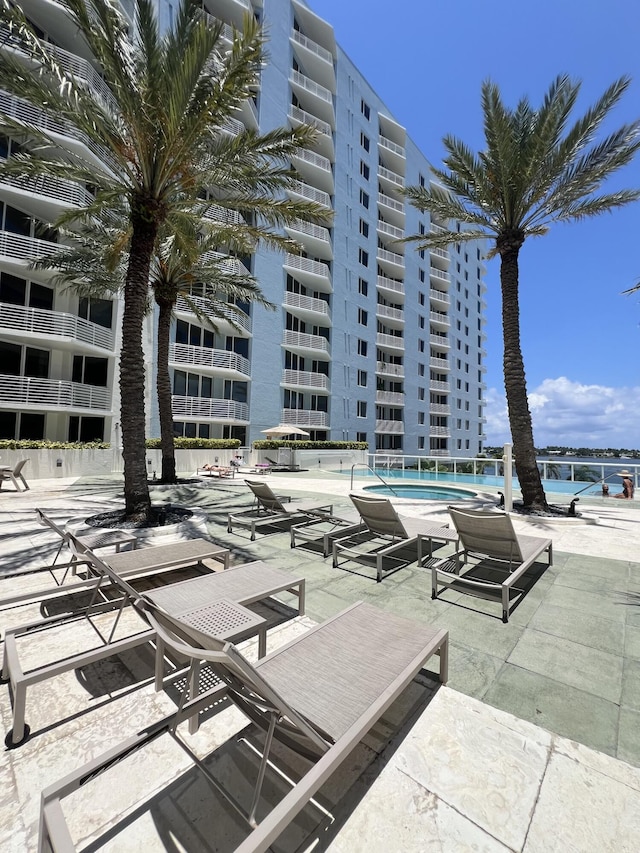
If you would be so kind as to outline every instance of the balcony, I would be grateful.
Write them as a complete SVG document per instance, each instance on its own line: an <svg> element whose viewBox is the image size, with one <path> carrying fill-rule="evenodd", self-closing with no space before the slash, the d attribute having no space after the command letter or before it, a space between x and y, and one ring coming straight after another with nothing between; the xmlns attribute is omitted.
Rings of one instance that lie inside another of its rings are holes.
<svg viewBox="0 0 640 853"><path fill-rule="evenodd" d="M378 263L384 268L389 269L392 275L403 275L405 267L405 259L403 255L380 248L378 248L376 256Z"/></svg>
<svg viewBox="0 0 640 853"><path fill-rule="evenodd" d="M325 374L313 372L286 369L283 371L281 384L286 386L314 390L329 391L329 378Z"/></svg>
<svg viewBox="0 0 640 853"><path fill-rule="evenodd" d="M451 345L450 341L447 335L443 335L429 334L429 341L430 345L434 346L441 349L450 349Z"/></svg>
<svg viewBox="0 0 640 853"><path fill-rule="evenodd" d="M429 357L429 367L438 370L442 370L446 371L450 370L450 364L448 358L433 357Z"/></svg>
<svg viewBox="0 0 640 853"><path fill-rule="evenodd" d="M296 171L303 177L306 182L311 184L330 194L334 192L334 181L331 162L328 158L304 148L297 151L292 157Z"/></svg>
<svg viewBox="0 0 640 853"><path fill-rule="evenodd" d="M321 325L328 325L330 322L330 312L328 303L321 299L314 298L291 292L286 292L283 304L294 314L310 322L315 322Z"/></svg>
<svg viewBox="0 0 640 853"><path fill-rule="evenodd" d="M239 225L246 226L247 224L245 219L237 210L225 208L211 202L203 211L203 218L222 225L229 226L234 226ZM207 204L204 200L202 204Z"/></svg>
<svg viewBox="0 0 640 853"><path fill-rule="evenodd" d="M312 254L316 256L320 256L329 260L333 259L333 253L329 229L318 225L300 220L296 220L295 223L287 224L284 226L289 235L295 240L301 243Z"/></svg>
<svg viewBox="0 0 640 853"><path fill-rule="evenodd" d="M376 309L376 316L381 318L395 328L400 328L404 326L405 318L404 311L400 309L394 308L380 304L377 304Z"/></svg>
<svg viewBox="0 0 640 853"><path fill-rule="evenodd" d="M384 276L378 275L377 278L377 288L383 291L387 291L394 296L404 296L405 291L404 282L388 278Z"/></svg>
<svg viewBox="0 0 640 853"><path fill-rule="evenodd" d="M430 323L441 326L449 328L451 324L449 315L443 313L434 311L429 311L429 317Z"/></svg>
<svg viewBox="0 0 640 853"><path fill-rule="evenodd" d="M450 392L450 383L447 381L429 380L429 390L432 391L448 393Z"/></svg>
<svg viewBox="0 0 640 853"><path fill-rule="evenodd" d="M115 344L115 337L113 331L71 314L61 312L31 308L0 302L0 327L4 338L12 338L19 340L29 336L41 343L47 342L57 347L92 352L97 349L113 352Z"/></svg>
<svg viewBox="0 0 640 853"><path fill-rule="evenodd" d="M289 195L297 196L319 204L330 209L332 208L331 197L328 193L300 181L297 181L287 188Z"/></svg>
<svg viewBox="0 0 640 853"><path fill-rule="evenodd" d="M376 374L384 377L388 377L396 379L402 379L405 375L404 365L401 365L378 361L376 364Z"/></svg>
<svg viewBox="0 0 640 853"><path fill-rule="evenodd" d="M404 188L405 184L405 181L403 176L393 171L382 166L378 166L377 174L379 178L388 185L393 190Z"/></svg>
<svg viewBox="0 0 640 853"><path fill-rule="evenodd" d="M62 179L46 177L27 177L6 175L1 177L0 181L4 186L4 197L7 202L17 204L22 207L27 206L30 213L43 221L53 221L60 213L62 208L85 206L93 202L94 197L80 184ZM0 166L7 161L0 157ZM29 196L28 202L24 196Z"/></svg>
<svg viewBox="0 0 640 853"><path fill-rule="evenodd" d="M333 94L328 88L317 83L307 76L296 70L291 70L290 73L289 81L298 98L302 103L310 105L312 113L333 126L335 119L333 101Z"/></svg>
<svg viewBox="0 0 640 853"><path fill-rule="evenodd" d="M329 420L328 413L314 410L296 409L281 409L281 422L297 426L320 429L329 428Z"/></svg>
<svg viewBox="0 0 640 853"><path fill-rule="evenodd" d="M451 431L449 427L435 426L429 426L429 436L434 437L438 437L451 438Z"/></svg>
<svg viewBox="0 0 640 853"><path fill-rule="evenodd" d="M390 349L395 351L404 352L405 344L403 337L380 333L376 333L376 346L386 349Z"/></svg>
<svg viewBox="0 0 640 853"><path fill-rule="evenodd" d="M437 303L440 305L449 306L451 302L450 295L447 293L434 289L430 289L429 293L430 303Z"/></svg>
<svg viewBox="0 0 640 853"><path fill-rule="evenodd" d="M327 88L335 92L336 84L334 65L334 59L330 51L297 30L292 30L290 37L295 53L300 57L305 68L319 81Z"/></svg>
<svg viewBox="0 0 640 853"><path fill-rule="evenodd" d="M325 355L328 359L330 350L328 340L322 336L303 333L286 330L283 333L283 339L282 346L289 350L304 355L310 355L312 356Z"/></svg>
<svg viewBox="0 0 640 853"><path fill-rule="evenodd" d="M432 266L447 270L450 264L450 255L448 250L440 248L433 248L429 249L431 266Z"/></svg>
<svg viewBox="0 0 640 853"><path fill-rule="evenodd" d="M378 233L394 240L402 239L405 235L404 229L395 226L378 219L376 227Z"/></svg>
<svg viewBox="0 0 640 853"><path fill-rule="evenodd" d="M67 146L76 148L79 153L85 154L89 152L93 155L92 162L104 172L105 164L111 161L105 149L97 145L85 134L26 101L11 95L4 91L0 91L0 110L16 121L27 126L31 125L41 129L53 137L62 137Z"/></svg>
<svg viewBox="0 0 640 853"><path fill-rule="evenodd" d="M246 277L251 275L246 266L237 258L228 256L223 253L212 251L204 252L201 256L201 261L213 264L218 264L219 269L223 271L228 275L233 276L233 275Z"/></svg>
<svg viewBox="0 0 640 853"><path fill-rule="evenodd" d="M405 430L403 421L391 420L376 420L375 429L376 433L392 434L396 435L400 434L404 434Z"/></svg>
<svg viewBox="0 0 640 853"><path fill-rule="evenodd" d="M332 293L330 266L324 263L300 256L287 253L285 256L284 268L289 272L299 281L309 286L318 291Z"/></svg>
<svg viewBox="0 0 640 853"><path fill-rule="evenodd" d="M176 343L171 343L169 349L169 361L172 365L182 367L196 367L204 372L223 376L229 379L247 380L251 375L250 363L247 359L236 353L229 351Z"/></svg>
<svg viewBox="0 0 640 853"><path fill-rule="evenodd" d="M92 412L98 411L106 415L111 413L111 393L108 388L82 384L68 381L2 374L0 378L0 396L4 406L8 405L38 410L57 410L75 413Z"/></svg>
<svg viewBox="0 0 640 853"><path fill-rule="evenodd" d="M0 258L4 261L23 268L42 256L53 254L61 250L57 243L20 235L5 231L0 231Z"/></svg>
<svg viewBox="0 0 640 853"><path fill-rule="evenodd" d="M387 405L396 407L405 405L405 394L403 393L386 391L376 391L375 403L379 405Z"/></svg>
<svg viewBox="0 0 640 853"><path fill-rule="evenodd" d="M431 278L437 281L450 283L451 277L449 273L445 271L439 269L433 266L430 266L429 273Z"/></svg>
<svg viewBox="0 0 640 853"><path fill-rule="evenodd" d="M225 331L221 327L225 320L229 320L229 333L237 336L242 334L231 323L251 335L252 327L252 318L232 304L221 302L216 304L216 314L214 321L221 331ZM206 315L211 312L210 301L201 296L191 295L189 299L191 303ZM180 295L177 300L175 309L176 313L185 314L191 318L195 315L186 298Z"/></svg>
<svg viewBox="0 0 640 853"><path fill-rule="evenodd" d="M406 151L404 147L380 134L378 138L378 145L380 153L383 159L387 163L398 172L404 172L406 161Z"/></svg>
<svg viewBox="0 0 640 853"><path fill-rule="evenodd" d="M379 192L377 197L378 203L386 220L389 220L399 227L404 227L405 221L405 211L404 202L399 201L384 193Z"/></svg>
<svg viewBox="0 0 640 853"><path fill-rule="evenodd" d="M332 159L335 153L334 147L332 126L329 123L306 111L294 105L290 105L288 115L290 122L294 127L303 124L314 126L318 132L315 142L315 146L319 149L319 153Z"/></svg>
<svg viewBox="0 0 640 853"><path fill-rule="evenodd" d="M221 422L239 422L248 423L249 408L247 404L225 399L179 396L172 396L172 410L174 419L186 418L191 419L203 419Z"/></svg>
<svg viewBox="0 0 640 853"><path fill-rule="evenodd" d="M430 413L436 415L451 415L451 409L450 405L446 404L431 404L429 408Z"/></svg>

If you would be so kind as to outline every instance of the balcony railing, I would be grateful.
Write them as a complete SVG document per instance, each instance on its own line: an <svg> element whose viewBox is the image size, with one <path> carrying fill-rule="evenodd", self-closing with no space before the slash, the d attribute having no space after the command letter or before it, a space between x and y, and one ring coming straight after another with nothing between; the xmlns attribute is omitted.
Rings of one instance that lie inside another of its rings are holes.
<svg viewBox="0 0 640 853"><path fill-rule="evenodd" d="M212 204L205 209L203 217L212 221L227 225L246 225L246 221L237 210L224 208L216 204Z"/></svg>
<svg viewBox="0 0 640 853"><path fill-rule="evenodd" d="M330 52L295 29L291 31L291 39L324 60L332 64L333 64L333 57Z"/></svg>
<svg viewBox="0 0 640 853"><path fill-rule="evenodd" d="M401 406L405 406L405 396L403 393L386 391L376 391L376 404L382 405Z"/></svg>
<svg viewBox="0 0 640 853"><path fill-rule="evenodd" d="M318 117L292 104L289 108L289 117L295 122L315 126L320 133L330 136L332 136L332 130L331 125Z"/></svg>
<svg viewBox="0 0 640 853"><path fill-rule="evenodd" d="M404 214L404 203L396 200L391 197L387 195L382 193L378 193L378 202L400 213Z"/></svg>
<svg viewBox="0 0 640 853"><path fill-rule="evenodd" d="M395 434L404 434L404 425L403 421L391 420L376 420L375 431L376 433Z"/></svg>
<svg viewBox="0 0 640 853"><path fill-rule="evenodd" d="M312 80L308 77L300 72L292 69L290 79L295 84L327 103L333 105L333 97L330 90Z"/></svg>
<svg viewBox="0 0 640 853"><path fill-rule="evenodd" d="M395 239L402 239L404 236L404 230L378 219L377 226L378 232L389 236Z"/></svg>
<svg viewBox="0 0 640 853"><path fill-rule="evenodd" d="M40 338L53 337L68 338L103 349L114 351L115 340L113 331L74 315L61 312L32 308L4 303L0 303L0 327L9 328L13 331L32 333Z"/></svg>
<svg viewBox="0 0 640 853"><path fill-rule="evenodd" d="M246 358L236 353L229 351L196 346L176 343L171 343L169 351L169 361L175 364L193 366L215 370L233 371L249 378L251 372L250 363Z"/></svg>
<svg viewBox="0 0 640 853"><path fill-rule="evenodd" d="M390 279L384 276L378 275L377 278L377 287L383 289L389 290L399 294L404 294L405 289L403 282Z"/></svg>
<svg viewBox="0 0 640 853"><path fill-rule="evenodd" d="M444 437L449 438L451 434L451 431L449 427L435 426L429 426L429 435L437 437Z"/></svg>
<svg viewBox="0 0 640 853"><path fill-rule="evenodd" d="M281 382L285 385L316 389L319 390L328 390L329 386L329 382L328 377L324 374L313 372L284 369Z"/></svg>
<svg viewBox="0 0 640 853"><path fill-rule="evenodd" d="M331 208L331 198L328 193L311 186L301 181L296 181L292 186L288 188L290 192L329 208Z"/></svg>
<svg viewBox="0 0 640 853"><path fill-rule="evenodd" d="M450 405L446 404L431 404L429 408L430 413L438 415L451 415L451 409Z"/></svg>
<svg viewBox="0 0 640 853"><path fill-rule="evenodd" d="M179 418L207 419L219 421L239 421L248 422L249 409L247 404L225 399L179 396L172 396L172 410L174 419Z"/></svg>
<svg viewBox="0 0 640 853"><path fill-rule="evenodd" d="M290 225L286 226L289 231L300 233L329 244L330 244L330 234L329 229L315 224L306 222L298 219Z"/></svg>
<svg viewBox="0 0 640 853"><path fill-rule="evenodd" d="M441 335L429 334L429 343L439 348L446 349L450 349L451 344L447 335Z"/></svg>
<svg viewBox="0 0 640 853"><path fill-rule="evenodd" d="M1 177L0 182L29 193L51 199L59 202L63 205L78 206L84 206L90 204L94 199L93 195L86 190L86 188L74 182L62 179L43 176L35 177L12 176L8 175ZM0 157L0 166L6 162L5 158Z"/></svg>
<svg viewBox="0 0 640 853"><path fill-rule="evenodd" d="M381 261L385 262L404 268L405 264L405 260L404 256L384 249L378 248L377 251L377 258Z"/></svg>
<svg viewBox="0 0 640 853"><path fill-rule="evenodd" d="M406 157L405 148L390 140L383 135L379 135L378 139L378 143L381 147L386 149L401 157Z"/></svg>
<svg viewBox="0 0 640 853"><path fill-rule="evenodd" d="M393 320L404 322L405 315L403 310L379 304L376 307L376 316L382 317Z"/></svg>
<svg viewBox="0 0 640 853"><path fill-rule="evenodd" d="M300 256L287 253L285 257L285 266L293 270L309 274L315 277L320 277L330 282L330 269L328 264L316 261Z"/></svg>
<svg viewBox="0 0 640 853"><path fill-rule="evenodd" d="M0 379L0 397L5 404L48 410L53 409L78 410L99 410L107 414L111 409L111 391L106 388L67 381L1 374Z"/></svg>
<svg viewBox="0 0 640 853"><path fill-rule="evenodd" d="M281 422L299 426L317 428L327 428L329 425L328 413L319 411L300 409L287 409L282 409L281 418Z"/></svg>
<svg viewBox="0 0 640 853"><path fill-rule="evenodd" d="M389 169L382 166L378 166L378 176L399 187L405 187L405 181L403 177Z"/></svg>
<svg viewBox="0 0 640 853"><path fill-rule="evenodd" d="M5 231L0 231L0 256L4 256L18 261L28 263L45 255L56 254L62 248L56 243L39 239L16 234Z"/></svg>
<svg viewBox="0 0 640 853"><path fill-rule="evenodd" d="M301 148L293 156L299 160L309 164L317 168L327 172L331 172L331 161L327 158L307 149Z"/></svg>
<svg viewBox="0 0 640 853"><path fill-rule="evenodd" d="M283 344L286 348L312 350L329 354L329 344L326 338L318 335L312 335L293 331L285 330L283 334Z"/></svg>
<svg viewBox="0 0 640 853"><path fill-rule="evenodd" d="M328 304L323 300L290 292L286 292L284 300L284 305L293 309L299 309L305 312L310 312L318 314L328 319L330 313Z"/></svg>
<svg viewBox="0 0 640 853"><path fill-rule="evenodd" d="M400 336L388 335L390 334L377 333L376 338L376 344L383 347L404 350L404 338Z"/></svg>
<svg viewBox="0 0 640 853"><path fill-rule="evenodd" d="M448 381L429 380L429 388L431 391L446 392L448 393L450 390L450 385Z"/></svg>
<svg viewBox="0 0 640 853"><path fill-rule="evenodd" d="M234 323L242 329L250 333L252 329L252 321L251 317L231 304L221 302L215 305L222 317ZM208 300L200 296L192 295L190 298L191 302L201 310L205 315L211 311ZM176 307L176 311L187 313L193 313L191 308L185 298L181 296L177 298ZM220 317L215 317L214 322L220 323Z"/></svg>
<svg viewBox="0 0 640 853"><path fill-rule="evenodd" d="M430 311L429 316L430 322L437 323L441 325L450 326L450 319L448 315L443 313L439 312Z"/></svg>
<svg viewBox="0 0 640 853"><path fill-rule="evenodd" d="M439 280L449 282L451 281L451 277L449 273L439 269L433 266L430 266L430 276Z"/></svg>
<svg viewBox="0 0 640 853"><path fill-rule="evenodd" d="M404 378L405 372L404 365L393 364L379 361L376 364L376 373L379 375L397 378Z"/></svg>
<svg viewBox="0 0 640 853"><path fill-rule="evenodd" d="M430 300L438 302L442 304L450 305L451 300L449 294L444 292L433 289L430 289L429 294Z"/></svg>
<svg viewBox="0 0 640 853"><path fill-rule="evenodd" d="M429 357L429 367L439 370L450 370L450 364L448 358Z"/></svg>

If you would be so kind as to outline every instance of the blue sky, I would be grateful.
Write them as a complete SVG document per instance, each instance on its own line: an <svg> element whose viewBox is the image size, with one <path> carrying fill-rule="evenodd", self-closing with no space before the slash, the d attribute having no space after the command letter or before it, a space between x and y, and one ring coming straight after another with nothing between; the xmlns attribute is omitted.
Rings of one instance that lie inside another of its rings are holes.
<svg viewBox="0 0 640 853"><path fill-rule="evenodd" d="M439 164L444 153L441 138L449 132L479 151L483 145L480 93L482 81L489 77L498 84L509 107L526 94L534 105L539 104L553 79L562 72L583 83L574 118L579 116L621 75L631 76L632 85L612 115L609 130L640 118L640 12L634 0L544 0L533 3L516 3L511 0L394 0L308 0L311 9L334 26L335 38L432 163ZM520 254L520 286L522 343L536 445L640 448L640 367L637 352L640 335L640 294L624 297L621 292L640 281L640 203L587 222L555 226L546 237L527 240ZM500 317L499 258L487 262L487 444L500 444L509 439L502 375L502 337ZM611 181L611 186L640 187L640 157Z"/></svg>

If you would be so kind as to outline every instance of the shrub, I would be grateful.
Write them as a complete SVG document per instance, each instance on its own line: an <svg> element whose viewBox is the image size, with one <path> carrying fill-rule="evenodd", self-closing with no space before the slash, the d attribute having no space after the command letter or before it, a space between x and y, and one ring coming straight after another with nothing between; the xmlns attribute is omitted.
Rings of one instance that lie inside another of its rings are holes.
<svg viewBox="0 0 640 853"><path fill-rule="evenodd" d="M84 443L80 442L65 442L41 440L14 440L6 439L0 441L0 450L16 450L29 449L52 450L104 449L108 449L111 447L110 443L97 441Z"/></svg>
<svg viewBox="0 0 640 853"><path fill-rule="evenodd" d="M217 450L230 449L235 450L240 447L240 441L237 439L215 439L187 438L177 437L175 440L175 449L206 449ZM149 449L161 449L161 444L160 439L146 439L146 447Z"/></svg>

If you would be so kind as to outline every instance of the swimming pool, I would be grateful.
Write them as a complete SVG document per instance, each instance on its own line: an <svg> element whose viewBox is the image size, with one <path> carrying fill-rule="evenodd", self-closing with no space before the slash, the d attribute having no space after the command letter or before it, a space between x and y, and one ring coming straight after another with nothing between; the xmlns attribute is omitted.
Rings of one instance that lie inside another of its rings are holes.
<svg viewBox="0 0 640 853"><path fill-rule="evenodd" d="M364 491L379 495L412 499L417 500L437 500L450 501L470 499L477 497L477 493L472 491L458 488L433 485L426 486L393 484L393 486L376 485L364 487Z"/></svg>

